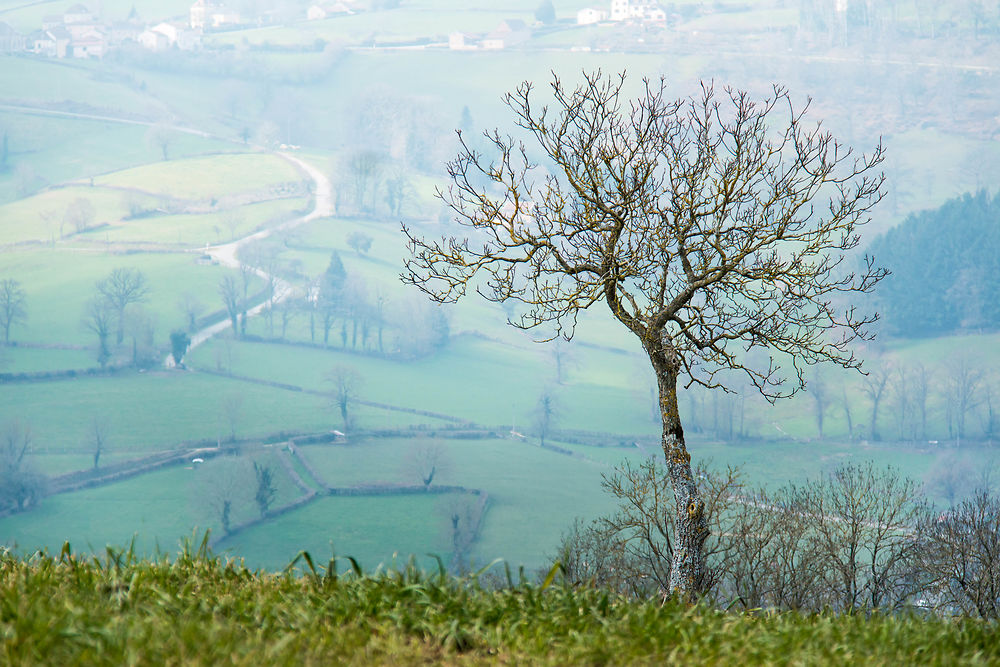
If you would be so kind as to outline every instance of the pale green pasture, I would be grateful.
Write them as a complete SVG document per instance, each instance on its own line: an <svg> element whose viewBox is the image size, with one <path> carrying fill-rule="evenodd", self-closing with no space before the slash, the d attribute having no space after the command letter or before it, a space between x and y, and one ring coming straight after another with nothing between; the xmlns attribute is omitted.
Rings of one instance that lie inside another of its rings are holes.
<svg viewBox="0 0 1000 667"><path fill-rule="evenodd" d="M535 346L523 348L499 344L471 336L454 338L445 349L409 363L353 354L333 346L328 350L256 343L232 343L237 356L233 363L234 373L272 381L293 382L309 388L327 391L332 390L325 378L335 366L354 367L363 379L362 398L392 405L442 413L489 425L515 426L520 430L532 431L537 401L544 388L554 385L554 368ZM611 384L574 383L572 370L565 386L553 387L560 408L558 420L561 427L624 433L657 432L649 416L648 384L638 388L630 382L628 367L614 367L615 359L611 358L602 373L608 378L615 374ZM223 343L213 342L189 354L186 362L197 367L212 367ZM584 360L599 367L605 360ZM339 334L330 338L339 346ZM379 427L366 421L363 426Z"/></svg>
<svg viewBox="0 0 1000 667"><path fill-rule="evenodd" d="M152 371L144 373L126 372L116 377L82 377L56 381L0 385L0 424L16 417L31 424L35 451L42 453L53 451L61 453L88 451L89 428L95 414L108 419L112 443L109 452L147 452L173 447L182 441L228 439L231 428L223 406L233 396L240 402L237 423L237 437L260 437L282 431L319 431L331 428L338 422L324 398L209 375L176 371Z"/></svg>
<svg viewBox="0 0 1000 667"><path fill-rule="evenodd" d="M42 372L71 369L81 370L93 367L95 363L93 353L89 350L67 349L48 349L17 346L3 348L0 352L0 371L10 373ZM12 341L17 341L20 327L16 325L12 327L11 336Z"/></svg>
<svg viewBox="0 0 1000 667"><path fill-rule="evenodd" d="M0 174L0 202L14 200L48 186L78 179L83 179L160 159L160 149L147 141L148 126L82 119L17 113L0 110L0 126L8 131L11 169ZM227 149L228 145L218 141L185 134L176 134L170 146L170 155L175 158Z"/></svg>
<svg viewBox="0 0 1000 667"><path fill-rule="evenodd" d="M460 496L448 494L378 497L324 497L280 517L248 529L221 542L216 549L233 556L245 558L248 566L279 570L289 564L302 549L309 552L317 568L326 567L328 560L335 554L341 557L352 556L368 572L381 564L390 565L395 554L401 567L411 554L417 556L421 566L436 571L436 565L426 555L431 553L440 555L447 565L450 540L445 530L443 508L448 501ZM340 570L350 567L346 558L337 564Z"/></svg>
<svg viewBox="0 0 1000 667"><path fill-rule="evenodd" d="M299 174L289 162L273 154L261 153L232 153L177 160L162 161L98 177L96 183L136 189L147 192L179 198L195 198L218 197L244 192L253 192L274 184L301 180Z"/></svg>
<svg viewBox="0 0 1000 667"><path fill-rule="evenodd" d="M57 553L66 540L77 553L92 550L102 554L106 545L114 547L128 546L134 536L137 553L152 555L159 549L170 553L180 539L210 528L214 536L223 533L218 517L208 504L214 466L226 463L224 458L210 460L198 466L174 466L109 485L46 497L33 512L0 518L0 532L6 545L16 545L21 552L44 548ZM265 450L246 454L244 458L256 460L273 469L276 492L273 507L294 499L301 493L294 485L272 453ZM254 519L259 515L253 501L253 473L251 468L247 502L234 504L232 518L234 524Z"/></svg>
<svg viewBox="0 0 1000 667"><path fill-rule="evenodd" d="M127 206L125 202L125 193L102 187L91 187L84 184L50 189L33 196L0 205L0 243L14 243L26 241L54 242L60 239L62 235L74 234L76 230L67 216L78 200L87 201L95 214L90 224L99 224L116 220L127 214Z"/></svg>
<svg viewBox="0 0 1000 667"><path fill-rule="evenodd" d="M0 275L20 281L26 294L28 313L27 322L16 329L18 340L43 343L96 344L96 336L85 329L82 323L86 302L97 293L95 285L115 268L138 268L145 274L150 291L148 301L141 306L156 319L157 343L166 345L170 330L184 324L183 314L177 304L184 293L192 293L210 308L223 307L218 292L218 282L228 270L220 266L198 265L194 254L162 254L120 255L58 247L54 249L34 249L0 254Z"/></svg>
<svg viewBox="0 0 1000 667"><path fill-rule="evenodd" d="M345 447L304 447L305 454L329 484L354 484L375 480L414 484L415 476L406 466L407 455L412 449L432 445L441 449L444 459L441 483L483 489L491 495L480 541L473 547L477 561L483 564L497 557L506 558L514 565L538 566L554 552L559 535L577 516L592 517L611 509L611 500L600 490L600 474L607 469L600 465L548 451L516 440L433 440L379 439ZM444 516L423 517L423 522L439 526L445 523ZM351 554L350 545L337 546L338 553ZM370 512L375 513L381 500L372 499ZM394 543L389 538L387 548Z"/></svg>
<svg viewBox="0 0 1000 667"><path fill-rule="evenodd" d="M799 12L797 8L789 7L785 8L749 9L745 11L715 12L683 24L683 30L737 32L745 32L750 30L779 29L793 27L799 25Z"/></svg>
<svg viewBox="0 0 1000 667"><path fill-rule="evenodd" d="M113 243L174 243L194 248L207 244L225 243L250 234L259 229L286 221L302 214L308 205L308 198L293 198L261 202L214 213L166 215L118 221L111 226L97 231L96 235Z"/></svg>
<svg viewBox="0 0 1000 667"><path fill-rule="evenodd" d="M73 102L60 110L101 115L132 113L145 117L151 113L155 116L166 112L167 106L141 91L136 83L125 77L109 76L102 72L102 65L97 62L73 59L26 58L0 55L0 88L6 101L29 106Z"/></svg>
<svg viewBox="0 0 1000 667"><path fill-rule="evenodd" d="M180 538L191 535L195 526L206 526L209 522L203 519L197 502L198 490L194 482L195 471L178 466L113 484L45 498L39 507L28 513L18 514L0 519L0 531L4 536L4 542L23 551L46 548L57 554L64 542L69 541L74 552L103 551L105 546L127 547L134 536L138 552L149 554L159 548L170 553Z"/></svg>

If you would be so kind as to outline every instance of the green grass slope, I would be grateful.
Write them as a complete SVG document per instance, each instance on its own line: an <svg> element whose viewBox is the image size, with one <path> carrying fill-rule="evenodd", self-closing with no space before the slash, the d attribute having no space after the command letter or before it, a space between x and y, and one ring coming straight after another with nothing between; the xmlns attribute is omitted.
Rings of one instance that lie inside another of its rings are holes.
<svg viewBox="0 0 1000 667"><path fill-rule="evenodd" d="M971 665L996 664L1000 657L1000 628L994 623L919 618L781 614L737 615L671 603L625 601L598 590L524 584L490 593L471 582L427 576L407 568L372 576L328 576L325 563L304 562L305 576L261 573L187 549L176 560L137 561L114 551L105 559L35 557L25 560L0 554L0 661L9 664L239 664L619 664L863 664L874 665L925 664Z"/></svg>

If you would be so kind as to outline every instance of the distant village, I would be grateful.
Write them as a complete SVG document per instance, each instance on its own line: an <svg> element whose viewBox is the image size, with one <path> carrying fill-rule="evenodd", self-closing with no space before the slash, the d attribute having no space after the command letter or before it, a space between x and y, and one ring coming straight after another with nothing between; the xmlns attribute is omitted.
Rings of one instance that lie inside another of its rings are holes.
<svg viewBox="0 0 1000 667"><path fill-rule="evenodd" d="M203 34L283 23L288 20L268 13L252 17L245 17L225 5L203 0L198 0L190 7L188 21L164 21L151 25L142 19L134 9L124 21L110 22L102 20L83 4L74 4L63 13L45 16L39 29L27 35L20 33L8 24L0 21L0 53L27 52L51 58L101 58L111 50L135 43L153 53L170 49L193 50L201 47ZM609 9L586 8L577 12L575 23L579 25L626 21L650 23L666 23L669 16L660 4L646 0L611 0ZM456 32L449 35L447 45L451 49L501 49L515 46L531 38L534 27L519 18L501 22L492 32L476 34ZM301 20L316 21L366 10L362 0L341 0L336 2L313 4L307 8Z"/></svg>

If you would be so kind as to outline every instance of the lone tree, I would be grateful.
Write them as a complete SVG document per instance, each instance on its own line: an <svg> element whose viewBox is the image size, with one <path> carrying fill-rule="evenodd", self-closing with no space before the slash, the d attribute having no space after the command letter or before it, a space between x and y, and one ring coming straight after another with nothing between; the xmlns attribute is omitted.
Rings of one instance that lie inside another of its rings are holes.
<svg viewBox="0 0 1000 667"><path fill-rule="evenodd" d="M10 344L10 329L18 321L24 322L27 318L26 297L20 282L14 279L7 278L0 281L0 325L3 329L4 335L4 344Z"/></svg>
<svg viewBox="0 0 1000 667"><path fill-rule="evenodd" d="M192 342L186 331L176 330L170 334L171 349L171 353L175 366L182 367L182 360Z"/></svg>
<svg viewBox="0 0 1000 667"><path fill-rule="evenodd" d="M698 96L670 101L663 82L646 82L641 96L631 101L624 99L625 76L588 72L579 86L570 89L554 76L551 104L536 106L533 84L525 82L505 97L519 127L533 137L545 158L537 163L521 140L493 131L486 135L493 159L475 150L459 136L463 150L447 165L452 185L439 195L474 238L424 239L404 227L412 251L402 278L441 302L453 302L473 288L489 300L524 304L512 325L527 329L543 326L546 338L572 337L579 312L600 301L640 341L656 375L662 424L662 445L674 497L675 540L669 592L690 600L705 584L703 545L709 534L705 505L694 479L678 410L677 382L725 389L741 373L770 401L804 388L804 367L825 361L860 369L849 343L871 337L866 328L876 318L858 315L838 297L851 292L869 292L885 274L869 257L856 274L842 268L846 253L858 245L857 230L883 195L882 147L858 157L818 126L805 123L806 107L797 110L783 87L758 102L745 92L728 89L720 96L707 84Z"/></svg>
<svg viewBox="0 0 1000 667"><path fill-rule="evenodd" d="M107 277L97 283L97 290L113 309L117 320L116 343L120 345L124 339L125 312L129 305L144 302L148 299L149 289L145 276L140 270L131 268L116 268Z"/></svg>
<svg viewBox="0 0 1000 667"><path fill-rule="evenodd" d="M350 406L358 400L363 383L363 379L355 368L344 365L337 365L327 374L326 379L332 386L331 403L338 408L342 419L343 428L350 429L354 423L354 417L348 413Z"/></svg>

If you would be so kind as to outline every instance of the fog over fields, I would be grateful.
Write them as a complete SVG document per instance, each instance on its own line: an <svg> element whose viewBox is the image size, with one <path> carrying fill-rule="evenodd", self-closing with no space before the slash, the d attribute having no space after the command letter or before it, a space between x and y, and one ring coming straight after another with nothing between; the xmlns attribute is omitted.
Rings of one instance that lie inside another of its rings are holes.
<svg viewBox="0 0 1000 667"><path fill-rule="evenodd" d="M209 532L211 545L256 567L280 570L301 550L354 556L365 569L435 553L456 572L501 558L532 571L550 564L571 525L613 512L618 500L601 485L621 465L664 459L656 378L642 346L600 300L580 315L570 340L547 325L527 331L508 325L526 312L524 305L479 298L491 288L481 276L458 303L440 305L400 278L413 252L401 227L423 240L467 235L445 195L460 150L495 159L497 141L511 134L543 176L566 177L522 127L503 96L530 81L532 101L551 104L555 78L572 91L587 75L625 73L622 106L664 81L666 98L697 102L710 88L724 104L740 90L759 102L783 90L809 130L818 123L861 160L884 149L884 193L837 272L860 271L867 253L892 273L871 293L831 297L837 306L880 315L874 340L852 344L865 373L826 364L803 366L804 392L771 405L744 375L721 375L726 389L680 383L680 417L693 461L716 471L738 466L745 485L773 488L819 478L848 463L891 466L917 483L930 504L947 508L981 487L1000 490L1000 35L1000 3L979 1L745 0L642 2L431 0L197 0L0 0L0 545L25 553L70 544L77 553L133 543L141 553L173 552L179 539ZM542 209L536 201L507 203L510 226ZM470 184L503 199L491 174L472 171ZM765 128L780 133L790 109L780 103ZM817 216L827 214L830 188L812 202Z"/></svg>

